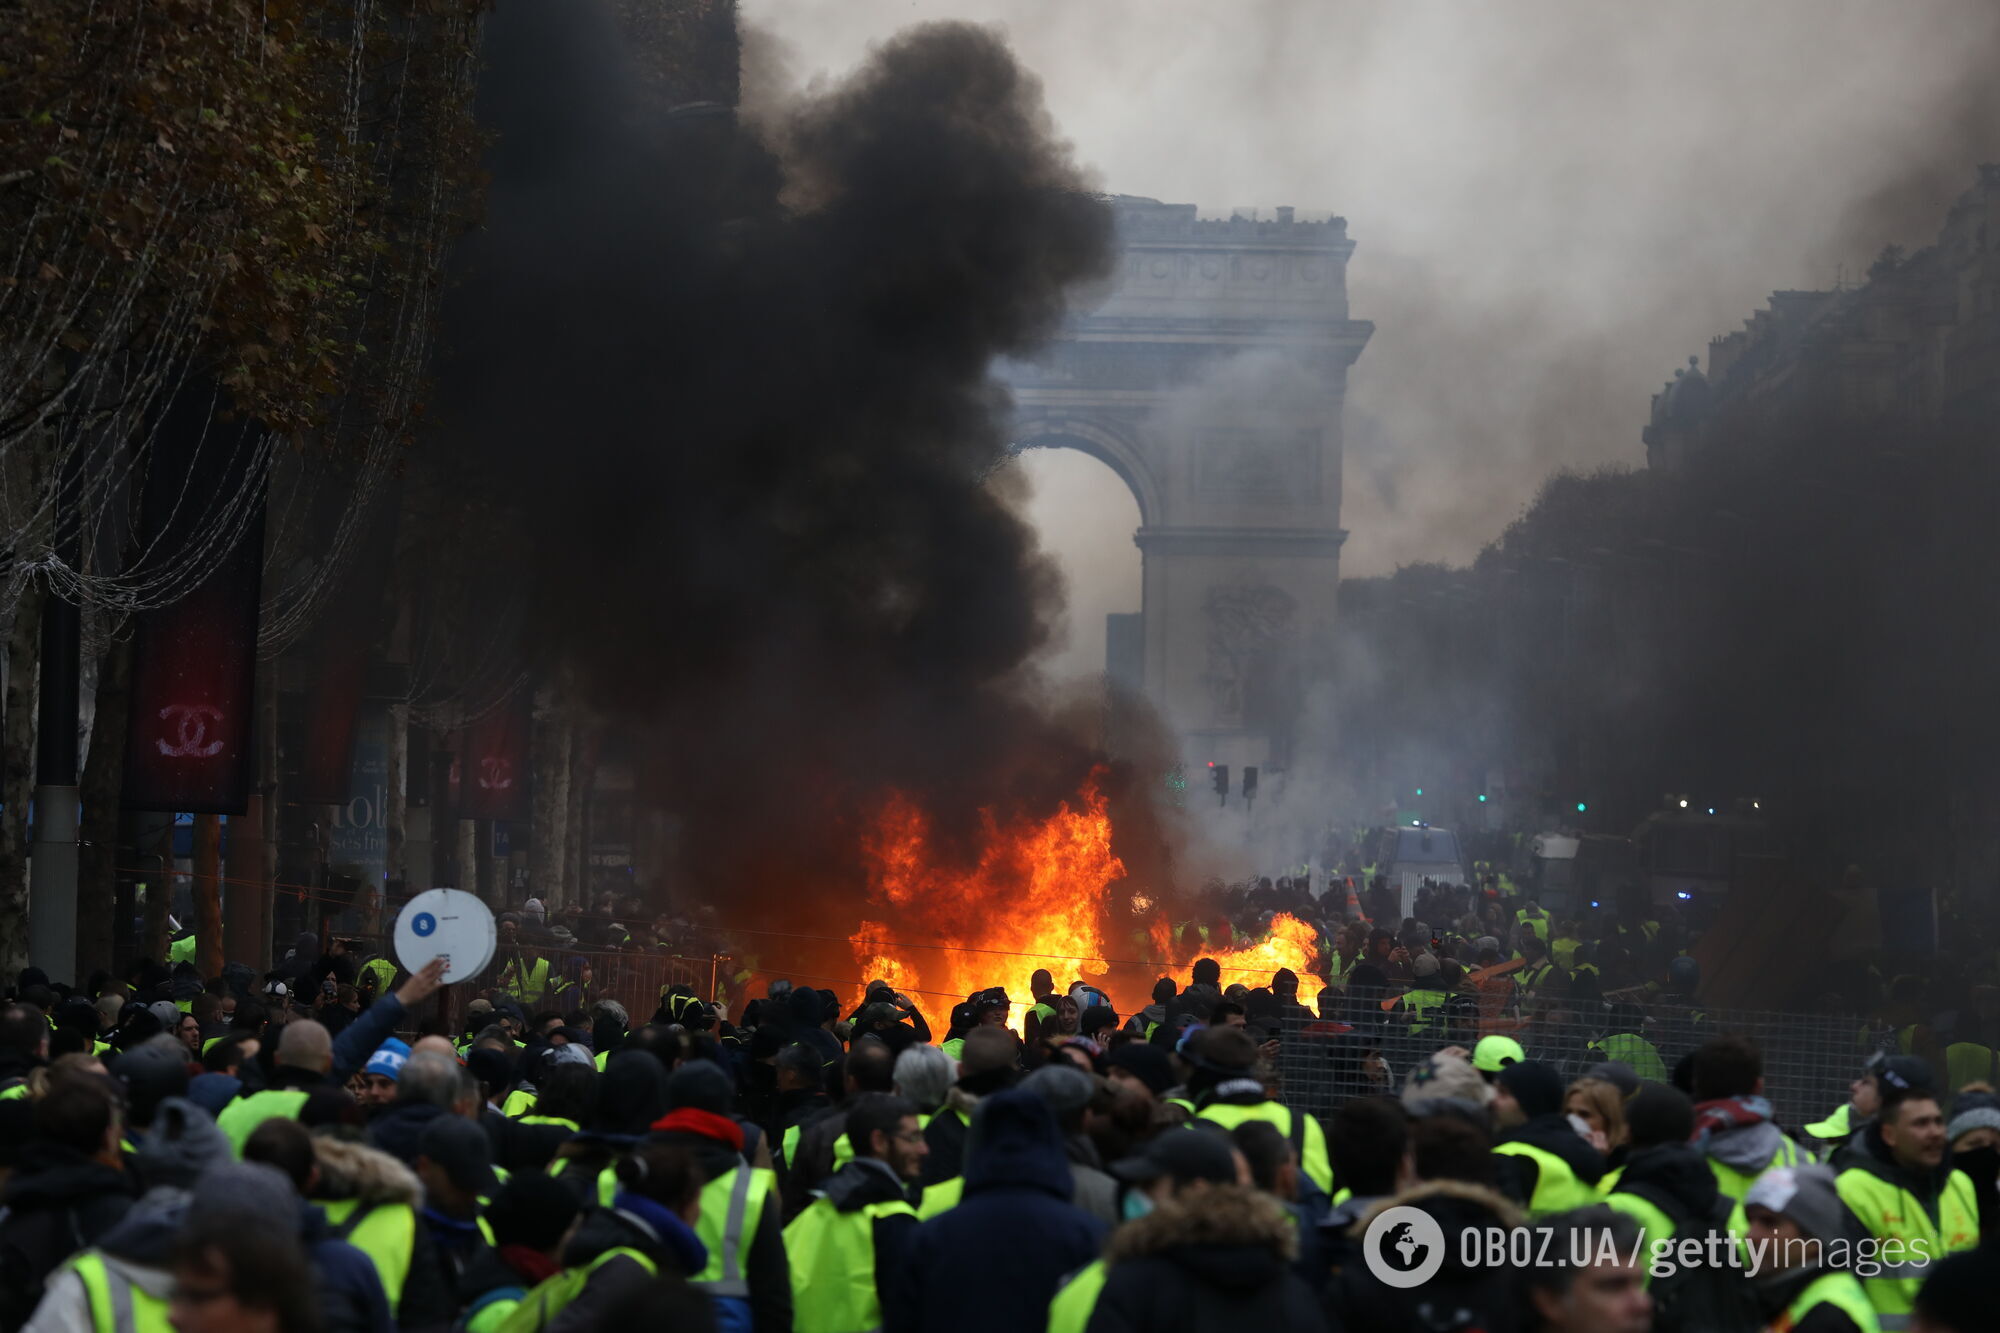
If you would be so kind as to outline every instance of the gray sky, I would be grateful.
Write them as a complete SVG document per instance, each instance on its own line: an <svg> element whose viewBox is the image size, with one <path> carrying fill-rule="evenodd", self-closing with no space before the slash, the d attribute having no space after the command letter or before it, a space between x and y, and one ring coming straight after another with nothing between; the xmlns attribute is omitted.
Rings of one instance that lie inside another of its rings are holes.
<svg viewBox="0 0 2000 1333"><path fill-rule="evenodd" d="M1556 467L1643 462L1638 434L1652 391L1713 335L1734 329L1775 288L1831 286L1842 266L1853 280L1883 243L1925 244L1979 160L1999 157L2000 7L1989 0L1691 0L1651 6L1559 0L742 0L747 20L777 39L777 59L794 81L851 68L872 42L924 18L965 18L1002 25L1026 65L1041 75L1053 117L1105 189L1200 204L1205 212L1279 205L1346 216L1358 248L1349 271L1353 314L1378 326L1351 380L1346 425L1344 574L1377 574L1414 560L1466 560L1501 530ZM1100 668L1104 610L1137 608L1136 508L1107 469L1076 455L1029 461L1039 491L1029 510L1071 579L1073 632L1057 670Z"/></svg>

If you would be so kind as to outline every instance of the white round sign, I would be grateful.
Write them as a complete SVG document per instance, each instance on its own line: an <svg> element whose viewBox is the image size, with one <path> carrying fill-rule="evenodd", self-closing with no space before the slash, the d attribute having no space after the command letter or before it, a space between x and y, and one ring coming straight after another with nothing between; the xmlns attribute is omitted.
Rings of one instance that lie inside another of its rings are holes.
<svg viewBox="0 0 2000 1333"><path fill-rule="evenodd" d="M415 897L402 909L394 929L393 944L398 963L413 973L439 957L446 958L445 985L475 976L488 965L496 948L496 926L491 910L474 894L450 888L434 888Z"/></svg>

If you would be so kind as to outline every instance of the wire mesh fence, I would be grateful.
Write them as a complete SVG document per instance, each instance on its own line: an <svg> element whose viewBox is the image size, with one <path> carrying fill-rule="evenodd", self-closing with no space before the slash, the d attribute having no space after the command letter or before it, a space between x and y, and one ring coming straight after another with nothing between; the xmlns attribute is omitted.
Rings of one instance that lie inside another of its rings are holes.
<svg viewBox="0 0 2000 1333"><path fill-rule="evenodd" d="M1551 1064L1567 1082L1583 1076L1600 1061L1621 1060L1643 1079L1669 1081L1677 1064L1709 1038L1730 1034L1748 1038L1762 1051L1766 1094L1780 1123L1795 1126L1820 1119L1850 1098L1850 1084L1873 1053L1894 1048L1894 1031L1872 1028L1859 1017L1837 1014L1701 1008L1683 1005L1585 1004L1488 1012L1475 1002L1440 1005L1417 1017L1392 999L1347 1002L1345 1010L1323 1019L1296 1018L1285 1021L1276 1069L1285 1101L1316 1113L1329 1113L1351 1096L1400 1092L1413 1068L1439 1049L1456 1046L1470 1053L1483 1036L1500 1035L1518 1042L1526 1059Z"/></svg>
<svg viewBox="0 0 2000 1333"><path fill-rule="evenodd" d="M529 949L496 956L480 975L442 992L447 1012L460 1016L473 996L487 994L517 1001L530 1015L547 1010L569 1014L605 999L619 1002L634 1025L649 1021L669 989L683 986L705 1000L714 998L725 955L681 955L655 951ZM337 940L361 960L381 957L396 961L387 935L326 930L323 947L330 949ZM434 999L417 1017L424 1017L440 1003ZM398 968L397 983L408 976L407 970Z"/></svg>

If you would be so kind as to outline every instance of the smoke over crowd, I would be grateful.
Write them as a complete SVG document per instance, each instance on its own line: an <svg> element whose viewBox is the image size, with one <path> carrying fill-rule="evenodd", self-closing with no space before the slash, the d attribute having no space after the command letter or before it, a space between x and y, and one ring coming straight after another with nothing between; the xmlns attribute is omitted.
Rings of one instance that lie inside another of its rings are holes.
<svg viewBox="0 0 2000 1333"><path fill-rule="evenodd" d="M526 519L520 545L491 552L496 578L514 581L531 604L529 647L544 668L567 662L589 704L637 749L645 800L684 815L680 858L697 892L740 920L760 904L798 913L853 874L859 836L888 791L921 791L942 848L969 853L983 807L1003 818L1045 816L1077 792L1097 761L1087 728L1025 696L1019 668L1043 642L1059 589L1032 533L982 476L1005 449L991 359L1027 350L1054 328L1071 287L1107 271L1110 219L1046 119L1037 85L993 33L963 25L925 25L896 38L844 82L763 112L752 132L720 106L640 97L609 7L504 5L492 22L483 118L497 137L485 227L472 241L449 321L445 428L459 453ZM1148 828L1136 810L1120 833Z"/></svg>
<svg viewBox="0 0 2000 1333"><path fill-rule="evenodd" d="M1982 0L1833 8L1807 0L1740 5L1708 0L1649 10L1556 0L1497 6L1188 0L1051 7L1014 0L949 0L945 12L1004 24L1023 61L1045 78L1055 116L1111 190L1200 204L1206 212L1283 204L1346 215L1358 247L1349 271L1354 315L1377 329L1352 375L1346 415L1345 574L1373 576L1416 561L1467 562L1518 514L1553 470L1638 462L1647 395L1713 335L1733 329L1774 290L1856 282L1884 244L1922 245L1977 162L2000 156L2000 10ZM904 17L901 9L746 0L745 15L782 43L797 77L841 69Z"/></svg>

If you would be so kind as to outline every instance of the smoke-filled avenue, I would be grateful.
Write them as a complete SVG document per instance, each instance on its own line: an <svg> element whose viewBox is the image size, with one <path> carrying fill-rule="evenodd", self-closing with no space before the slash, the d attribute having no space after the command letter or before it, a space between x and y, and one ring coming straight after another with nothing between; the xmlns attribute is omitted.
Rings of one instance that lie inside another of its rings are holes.
<svg viewBox="0 0 2000 1333"><path fill-rule="evenodd" d="M417 6L10 0L0 27L0 1125L0 1333L1117 1333L1233 1327L1296 1333L1969 1333L1990 1328L2000 1242L2000 838L1990 574L2000 563L2000 15L1968 0L1838 12L1799 0L1630 14L1573 0L1372 10L1340 0L804 5L795 0L457 0Z"/></svg>

